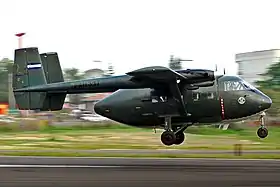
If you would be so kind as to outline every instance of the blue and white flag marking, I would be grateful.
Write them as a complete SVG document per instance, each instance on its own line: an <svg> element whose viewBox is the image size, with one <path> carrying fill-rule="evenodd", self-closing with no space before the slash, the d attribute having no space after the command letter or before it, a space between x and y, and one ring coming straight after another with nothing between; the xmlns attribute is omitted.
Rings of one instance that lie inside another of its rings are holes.
<svg viewBox="0 0 280 187"><path fill-rule="evenodd" d="M28 64L27 67L27 69L40 69L42 66L42 64Z"/></svg>

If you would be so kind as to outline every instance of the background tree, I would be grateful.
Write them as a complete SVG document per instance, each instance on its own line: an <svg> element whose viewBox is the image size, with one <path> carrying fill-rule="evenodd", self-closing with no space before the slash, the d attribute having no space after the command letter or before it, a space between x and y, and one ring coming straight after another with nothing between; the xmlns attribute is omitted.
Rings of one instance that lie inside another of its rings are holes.
<svg viewBox="0 0 280 187"><path fill-rule="evenodd" d="M84 78L84 74L79 71L79 69L75 68L67 68L65 69L64 70L64 77L65 81L72 81L79 80ZM81 96L81 94L71 94L70 96L69 94L69 99L71 104L80 104Z"/></svg>
<svg viewBox="0 0 280 187"><path fill-rule="evenodd" d="M8 92L9 88L8 75L12 72L13 60L12 60L8 58L2 58L4 59L0 60L0 81L1 79L0 86L0 102L7 103L8 103L9 99Z"/></svg>
<svg viewBox="0 0 280 187"><path fill-rule="evenodd" d="M271 107L267 112L269 115L274 116L279 116L280 112L280 61L270 66L264 74L260 74L264 77L264 80L256 81L256 83L259 87L259 89L270 97L273 101L273 103Z"/></svg>
<svg viewBox="0 0 280 187"><path fill-rule="evenodd" d="M75 68L67 68L65 69L64 70L64 79L68 81L77 80L83 79L84 78L84 74L79 71L79 69Z"/></svg>

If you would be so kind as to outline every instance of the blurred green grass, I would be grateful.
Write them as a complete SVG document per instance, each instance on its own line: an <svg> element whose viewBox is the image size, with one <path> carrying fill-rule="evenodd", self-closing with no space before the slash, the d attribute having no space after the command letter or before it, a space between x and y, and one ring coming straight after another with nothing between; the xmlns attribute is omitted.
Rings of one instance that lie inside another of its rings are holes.
<svg viewBox="0 0 280 187"><path fill-rule="evenodd" d="M280 128L274 127L269 127L269 136L265 139L259 139L256 134L257 128L259 127L244 127L243 129L235 130L231 129L225 130L219 129L212 126L195 126L189 127L186 131L186 139L183 145L166 147L160 142L161 129L155 134L153 129L146 129L133 127L117 123L103 122L94 123L84 122L74 123L70 125L61 125L49 124L47 120L36 121L24 121L7 124L0 124L0 149L35 149L75 149L79 150L92 149L189 149L212 150L232 150L235 143L236 144L243 144L243 150L271 150L280 149Z"/></svg>

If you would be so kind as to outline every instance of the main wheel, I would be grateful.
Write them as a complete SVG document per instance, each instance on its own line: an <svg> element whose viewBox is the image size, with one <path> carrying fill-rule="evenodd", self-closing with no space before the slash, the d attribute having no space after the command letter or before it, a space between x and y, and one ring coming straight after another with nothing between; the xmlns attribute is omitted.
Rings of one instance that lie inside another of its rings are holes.
<svg viewBox="0 0 280 187"><path fill-rule="evenodd" d="M176 139L174 143L174 144L178 145L183 143L185 139L185 134L182 132L176 134Z"/></svg>
<svg viewBox="0 0 280 187"><path fill-rule="evenodd" d="M259 128L257 132L257 135L261 138L266 138L268 134L268 130L265 128Z"/></svg>
<svg viewBox="0 0 280 187"><path fill-rule="evenodd" d="M170 131L167 131L163 132L161 136L161 140L163 144L169 146L173 144L174 144L175 140L176 142L176 137L174 133L175 132Z"/></svg>

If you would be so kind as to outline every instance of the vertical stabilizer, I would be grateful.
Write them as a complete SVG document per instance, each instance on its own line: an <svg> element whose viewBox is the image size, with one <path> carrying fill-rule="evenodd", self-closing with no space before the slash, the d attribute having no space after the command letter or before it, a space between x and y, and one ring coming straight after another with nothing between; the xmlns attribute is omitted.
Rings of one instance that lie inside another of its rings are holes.
<svg viewBox="0 0 280 187"><path fill-rule="evenodd" d="M62 82L64 81L62 72L57 54L58 53L44 53L40 55L38 49L39 48L23 48L15 50L15 58L13 68L13 88L14 90L28 87L49 84L49 83ZM23 92L14 92L15 99L19 109L24 110L39 110L43 111L56 110L62 110L63 106L66 95L65 93L60 93L36 92Z"/></svg>
<svg viewBox="0 0 280 187"><path fill-rule="evenodd" d="M15 52L13 70L13 80L12 85L14 90L31 86L34 86L46 84L46 80L40 56L37 48L22 48L20 49L16 49ZM43 106L43 102L46 96L46 93L36 92L14 92L16 102L20 109L29 109L33 110Z"/></svg>

